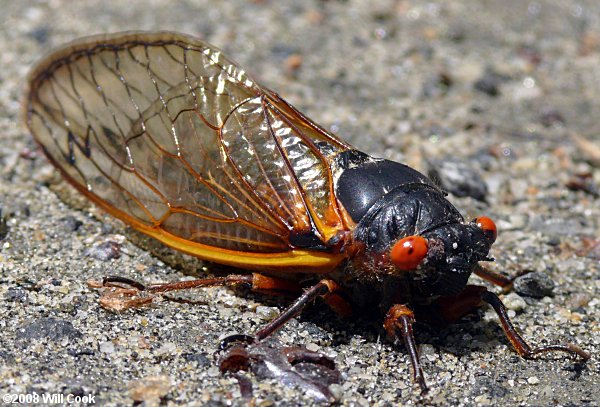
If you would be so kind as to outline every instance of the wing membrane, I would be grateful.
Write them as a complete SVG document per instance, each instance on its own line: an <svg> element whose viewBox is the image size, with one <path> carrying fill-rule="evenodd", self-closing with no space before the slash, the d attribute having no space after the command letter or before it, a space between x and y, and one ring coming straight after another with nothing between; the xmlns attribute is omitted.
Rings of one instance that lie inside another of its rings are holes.
<svg viewBox="0 0 600 407"><path fill-rule="evenodd" d="M345 228L342 211L335 199L329 164L332 156L350 147L317 126L276 95L259 85L219 50L197 39L172 33L132 33L84 39L50 55L32 72L26 103L27 124L51 160L75 186L110 212L149 234L179 248L206 258L206 251L212 249L253 254L297 252L287 260L301 253L289 242L292 234L312 234L324 244L339 231ZM321 256L330 263L333 257Z"/></svg>

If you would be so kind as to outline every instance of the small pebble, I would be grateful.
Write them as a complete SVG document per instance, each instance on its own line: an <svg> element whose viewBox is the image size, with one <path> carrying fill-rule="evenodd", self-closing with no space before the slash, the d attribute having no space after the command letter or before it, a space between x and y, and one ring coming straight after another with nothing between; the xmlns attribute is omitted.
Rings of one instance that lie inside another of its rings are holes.
<svg viewBox="0 0 600 407"><path fill-rule="evenodd" d="M316 344L311 342L312 343L307 343L305 347L306 347L307 350L315 352L319 351L320 347Z"/></svg>
<svg viewBox="0 0 600 407"><path fill-rule="evenodd" d="M77 219L73 216L69 215L62 219L68 231L76 232L83 224L83 222Z"/></svg>
<svg viewBox="0 0 600 407"><path fill-rule="evenodd" d="M99 346L99 348L100 352L108 354L114 353L115 349L115 344L109 341L105 341L107 342L101 342Z"/></svg>
<svg viewBox="0 0 600 407"><path fill-rule="evenodd" d="M490 405L490 399L485 395L481 395L474 398L475 402L479 405L485 406Z"/></svg>
<svg viewBox="0 0 600 407"><path fill-rule="evenodd" d="M500 94L500 86L507 78L497 73L491 69L487 69L485 73L475 82L474 87L477 90L490 96L495 97Z"/></svg>
<svg viewBox="0 0 600 407"><path fill-rule="evenodd" d="M329 390L334 398L337 400L339 400L342 396L344 391L343 387L340 384L334 383L328 386Z"/></svg>
<svg viewBox="0 0 600 407"><path fill-rule="evenodd" d="M153 377L147 377L139 380L133 381L129 383L129 397L136 402L143 402L155 404L158 400L166 395L169 391L171 387L171 380L166 376L157 376Z"/></svg>
<svg viewBox="0 0 600 407"><path fill-rule="evenodd" d="M170 355L176 353L177 348L175 344L171 342L166 342L161 345L159 349L157 349L156 354L161 355Z"/></svg>
<svg viewBox="0 0 600 407"><path fill-rule="evenodd" d="M17 287L9 287L4 295L4 299L9 302L13 301L18 302L25 302L25 301L27 297L27 292L21 288Z"/></svg>
<svg viewBox="0 0 600 407"><path fill-rule="evenodd" d="M260 306L256 307L256 313L264 319L271 319L277 316L278 312L277 308L273 307L265 306Z"/></svg>
<svg viewBox="0 0 600 407"><path fill-rule="evenodd" d="M102 261L106 261L120 258L121 255L120 244L112 241L105 241L95 245L84 252L85 255Z"/></svg>
<svg viewBox="0 0 600 407"><path fill-rule="evenodd" d="M424 344L420 346L419 347L419 354L423 357L430 361L433 361L437 359L437 356L436 351L434 346L428 344Z"/></svg>
<svg viewBox="0 0 600 407"><path fill-rule="evenodd" d="M32 340L46 338L59 343L63 338L73 339L82 337L82 333L74 327L70 321L51 317L47 318L41 318L25 324L17 331L17 339L24 340Z"/></svg>
<svg viewBox="0 0 600 407"><path fill-rule="evenodd" d="M511 310L516 312L521 311L526 308L527 304L522 297L515 293L510 293L503 297L503 302L507 309Z"/></svg>
<svg viewBox="0 0 600 407"><path fill-rule="evenodd" d="M197 353L184 353L181 355L186 361L190 362L194 362L200 367L207 367L211 366L211 361L205 354Z"/></svg>
<svg viewBox="0 0 600 407"><path fill-rule="evenodd" d="M429 165L428 175L434 182L439 183L441 188L459 197L469 196L480 201L485 201L486 197L488 193L487 186L481 177L480 173L470 166L461 161L449 158L432 161Z"/></svg>
<svg viewBox="0 0 600 407"><path fill-rule="evenodd" d="M586 293L575 293L568 301L568 303L569 307L572 311L582 307L586 307L590 302L590 296Z"/></svg>
<svg viewBox="0 0 600 407"><path fill-rule="evenodd" d="M540 381L536 376L532 376L528 378L527 381L529 384L534 385L538 384Z"/></svg>
<svg viewBox="0 0 600 407"><path fill-rule="evenodd" d="M547 274L540 272L532 272L516 278L513 285L515 292L523 296L535 298L541 298L552 295L555 285L554 283Z"/></svg>

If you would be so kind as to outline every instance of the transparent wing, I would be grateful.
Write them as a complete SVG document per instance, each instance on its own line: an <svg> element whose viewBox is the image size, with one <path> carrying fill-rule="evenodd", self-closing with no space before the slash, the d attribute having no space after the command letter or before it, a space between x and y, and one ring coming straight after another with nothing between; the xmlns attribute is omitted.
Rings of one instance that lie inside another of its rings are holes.
<svg viewBox="0 0 600 407"><path fill-rule="evenodd" d="M330 164L332 157L349 147L320 128L272 92L260 86L219 50L197 39L172 33L127 33L85 39L70 45L44 59L31 74L26 104L26 120L31 131L50 159L75 186L114 215L164 241L175 239L185 245L210 247L255 253L274 253L294 250L298 241L326 242L345 226L342 211L335 200Z"/></svg>

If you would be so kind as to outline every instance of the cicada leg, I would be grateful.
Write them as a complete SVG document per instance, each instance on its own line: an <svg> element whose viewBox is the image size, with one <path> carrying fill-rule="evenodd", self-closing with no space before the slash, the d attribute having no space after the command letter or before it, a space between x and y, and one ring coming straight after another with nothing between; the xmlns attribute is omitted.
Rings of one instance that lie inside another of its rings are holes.
<svg viewBox="0 0 600 407"><path fill-rule="evenodd" d="M489 282L502 288L502 293L506 293L512 290L514 282L516 278L521 277L528 274L532 272L532 270L524 270L511 277L506 276L497 272L489 270L478 264L474 270L474 274L483 279Z"/></svg>
<svg viewBox="0 0 600 407"><path fill-rule="evenodd" d="M502 288L504 292L509 292L512 288L514 278L510 278L498 273L485 268L480 265L477 265L474 270L474 274L487 281Z"/></svg>
<svg viewBox="0 0 600 407"><path fill-rule="evenodd" d="M119 276L109 276L104 278L102 282L88 281L88 286L92 288L110 288L110 292L101 297L101 304L106 308L113 311L122 311L126 309L146 305L154 300L157 295L173 291L205 287L223 286L227 287L246 286L253 291L270 295L295 295L302 292L302 287L294 281L266 276L259 273L254 273L250 275L233 275L176 282L145 285L135 280ZM304 293L290 308L295 305L300 309L314 298L308 298L305 302L306 294L315 292L317 296L322 296L327 304L335 311L343 316L347 316L352 312L349 305L340 294L341 290L337 284L330 280L323 280ZM326 293L319 294L322 281L330 288ZM297 303L302 300L301 304Z"/></svg>
<svg viewBox="0 0 600 407"><path fill-rule="evenodd" d="M274 295L287 295L302 292L301 286L295 282L283 279L266 276L258 273L254 273L250 275L234 275L177 282L145 285L131 279L115 276L106 277L102 283L94 282L88 282L89 286L95 288L107 287L111 290L100 299L102 306L113 311L121 311L129 308L143 306L149 304L160 294L172 291L202 287L224 286L232 287L245 285L256 292ZM253 336L247 335L234 335L223 340L219 349L233 348L232 344L249 344L265 339L302 311L304 307L318 297L323 297L324 301L335 311L344 316L351 314L351 307L341 294L342 290L334 281L324 279L306 290L286 309L275 318L260 329ZM311 353L297 351L294 355L295 360L302 355L307 355L307 362L318 360ZM243 352L230 352L230 357L238 360ZM225 365L243 365L243 363L233 363L225 362Z"/></svg>
<svg viewBox="0 0 600 407"><path fill-rule="evenodd" d="M573 344L544 346L536 348L532 348L515 329L508 315L504 305L497 295L487 290L484 286L468 285L461 293L455 296L442 297L436 301L437 310L445 322L451 323L472 311L484 302L492 306L500 320L503 331L511 344L520 356L526 359L531 359L542 353L558 351L567 353L573 356L578 356L584 361L590 358L590 354Z"/></svg>
<svg viewBox="0 0 600 407"><path fill-rule="evenodd" d="M172 291L202 287L222 286L233 287L243 285L253 286L254 280L254 275L230 275L223 277L219 277L167 283L144 285L134 280L118 276L110 276L105 278L101 283L94 281L89 281L88 286L94 288L107 288L110 290L100 298L100 304L105 308L116 312L120 312L130 308L135 308L147 305L153 302L161 294Z"/></svg>
<svg viewBox="0 0 600 407"><path fill-rule="evenodd" d="M318 297L323 297L326 303L331 306L333 310L345 315L349 315L351 311L349 304L340 296L341 290L338 284L331 280L324 279L309 288L286 309L273 320L268 323L255 333L255 337L260 340L265 338L283 326L287 322L299 314L307 304L313 301Z"/></svg>
<svg viewBox="0 0 600 407"><path fill-rule="evenodd" d="M318 297L322 297L335 311L344 314L349 314L350 307L341 295L341 288L331 280L322 280L306 290L287 308L274 319L255 332L253 336L245 335L232 335L222 340L220 348L223 353L219 361L219 366L222 373L229 372L237 375L239 371L251 369L254 363L270 366L272 375L285 382L294 383L313 392L321 394L323 398L332 401L333 397L328 388L328 383L338 383L340 377L333 360L324 355L309 350L303 347L272 347L267 344L263 340L270 336L291 319L301 313L304 307ZM294 370L294 366L304 366L300 371ZM312 369L307 370L307 365L312 365Z"/></svg>
<svg viewBox="0 0 600 407"><path fill-rule="evenodd" d="M441 323L442 325L451 324L482 306L482 294L487 290L484 286L471 285L467 285L463 291L456 295L441 297L435 302L433 312L429 312L425 317L430 318L432 323Z"/></svg>
<svg viewBox="0 0 600 407"><path fill-rule="evenodd" d="M569 343L565 345L552 345L533 348L528 344L516 330L513 325L508 316L506 309L504 305L497 295L489 291L485 290L481 295L481 299L492 306L499 317L503 330L513 347L521 357L528 359L532 359L540 354L548 352L563 352L575 357L580 357L583 361L587 361L591 355L576 345Z"/></svg>
<svg viewBox="0 0 600 407"><path fill-rule="evenodd" d="M324 366L330 369L335 369L335 365L333 361L320 353L308 350L308 349L297 347L286 347L282 349L289 363L293 365L300 363L310 363L319 365Z"/></svg>
<svg viewBox="0 0 600 407"><path fill-rule="evenodd" d="M335 311L347 316L350 312L350 306L341 295L341 288L334 281L324 279L306 290L289 306L274 319L263 326L251 336L247 335L234 335L226 338L221 341L220 349L226 352L222 358L220 363L222 371L233 371L247 368L249 361L243 359L242 355L247 355L244 349L247 346L265 339L282 327L291 319L300 314L304 307L309 303L320 297ZM333 362L325 356L296 347L289 347L285 349L286 356L291 363L304 362L318 364L331 368Z"/></svg>
<svg viewBox="0 0 600 407"><path fill-rule="evenodd" d="M338 383L340 377L333 360L317 352L310 351L303 347L290 347L272 346L264 340L300 313L307 304L320 297L335 311L343 315L350 315L350 307L341 294L341 289L333 280L322 280L303 292L301 286L295 282L255 273L251 275L236 275L170 283L145 285L130 279L119 277L107 277L102 283L92 282L88 283L92 288L108 287L111 291L101 298L101 304L106 308L116 311L149 304L161 294L172 291L199 287L222 286L234 287L244 285L257 292L276 295L302 293L292 304L273 320L266 324L253 335L240 334L228 336L222 340L219 349L221 356L219 360L219 367L222 373L230 372L237 377L243 393L249 397L252 392L251 382L239 372L249 370L256 364L276 367L272 374L284 381L289 381L306 388L328 400L334 400L327 387L328 383ZM303 366L297 372L294 366Z"/></svg>
<svg viewBox="0 0 600 407"><path fill-rule="evenodd" d="M424 376L423 370L420 363L417 347L412 328L412 326L415 320L413 311L404 305L397 304L390 308L386 316L384 323L384 327L387 333L390 338L402 338L407 349L413 370L413 375L414 381L418 383L421 389L422 393L426 393L428 390Z"/></svg>

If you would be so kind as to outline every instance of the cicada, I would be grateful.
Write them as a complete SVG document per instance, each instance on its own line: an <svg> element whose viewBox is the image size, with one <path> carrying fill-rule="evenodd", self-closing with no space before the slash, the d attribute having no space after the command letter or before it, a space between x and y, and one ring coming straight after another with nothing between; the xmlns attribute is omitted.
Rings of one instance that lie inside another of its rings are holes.
<svg viewBox="0 0 600 407"><path fill-rule="evenodd" d="M484 268L480 263L492 260L489 253L497 235L495 223L485 215L467 222L438 186L420 172L400 163L368 156L315 123L274 92L261 85L217 48L191 36L166 32L147 33L135 32L84 38L59 49L43 59L31 72L24 107L26 124L48 158L70 184L105 211L129 225L175 249L214 262L249 271L241 274L146 286L121 278L106 279L105 284L131 283L106 295L103 304L116 310L146 303L161 293L176 289L206 286L246 286L263 293L298 295L287 309L252 335L237 335L224 344L238 356L222 361L223 371L244 367L242 347L264 340L318 297L343 316L359 309L371 318L380 318L389 337L404 341L416 380L423 390L427 389L412 329L415 318L455 321L485 302L497 312L506 336L519 355L528 359L549 351L560 351L586 360L590 355L573 344L531 347L514 328L499 297L484 287L466 284L472 273L500 286L509 286L512 280ZM294 357L316 358L312 355L295 353Z"/></svg>

